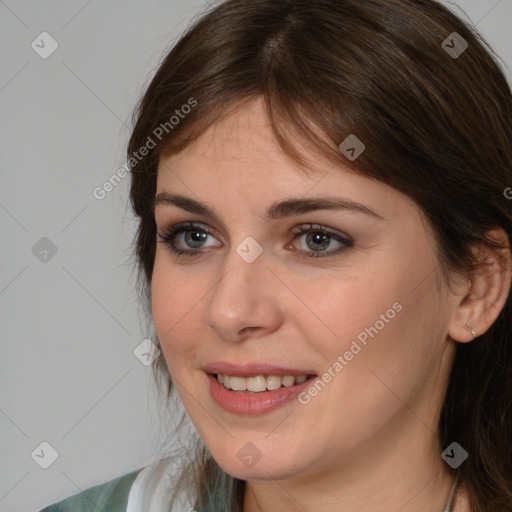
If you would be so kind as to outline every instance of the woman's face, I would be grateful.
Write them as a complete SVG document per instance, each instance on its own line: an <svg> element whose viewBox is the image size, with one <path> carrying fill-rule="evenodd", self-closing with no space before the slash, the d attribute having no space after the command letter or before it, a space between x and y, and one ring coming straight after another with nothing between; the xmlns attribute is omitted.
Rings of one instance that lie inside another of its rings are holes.
<svg viewBox="0 0 512 512"><path fill-rule="evenodd" d="M313 155L318 172L302 175L275 143L261 103L256 100L220 122L178 154L161 156L156 192L187 198L179 203L162 199L156 202L155 215L159 235L178 223L194 222L165 243L158 237L152 284L152 301L155 326L171 375L191 419L214 458L227 473L242 479L281 479L365 467L368 461L375 467L394 451L412 457L432 451L432 440L454 352L453 344L447 341L448 322L456 300L436 283L436 262L433 241L413 201L386 185L347 171ZM225 373L236 390L228 390L209 374ZM313 199L340 203L337 208L314 208ZM249 393L240 388L275 388L280 389ZM193 255L173 253L171 245ZM300 375L316 376L300 384Z"/></svg>

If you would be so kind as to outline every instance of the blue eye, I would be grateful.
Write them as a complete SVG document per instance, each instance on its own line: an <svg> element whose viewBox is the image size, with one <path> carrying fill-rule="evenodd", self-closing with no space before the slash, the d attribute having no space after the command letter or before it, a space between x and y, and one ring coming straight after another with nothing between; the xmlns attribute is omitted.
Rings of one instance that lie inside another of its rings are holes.
<svg viewBox="0 0 512 512"><path fill-rule="evenodd" d="M304 238L305 247L297 249L288 244L285 248L292 248L298 256L306 258L331 256L339 253L353 245L353 241L339 233L335 233L320 225L307 224L299 226L291 233L294 235L293 242L298 239ZM195 257L202 253L206 247L219 246L220 242L208 245L204 245L208 238L213 236L204 225L191 222L186 222L171 226L161 233L157 231L159 242L163 243L177 256L182 255L190 257ZM329 251L324 250L331 246L334 241L339 247Z"/></svg>
<svg viewBox="0 0 512 512"><path fill-rule="evenodd" d="M172 252L178 255L195 256L204 251L193 250L207 247L202 245L208 236L212 236L210 232L204 229L203 225L189 222L172 225L162 233L157 233L160 239L159 241L167 245ZM177 246L176 239L183 241L188 245L189 249L183 249Z"/></svg>
<svg viewBox="0 0 512 512"><path fill-rule="evenodd" d="M302 249L297 250L299 256L307 258L316 257L328 257L339 253L349 247L353 246L353 241L347 237L331 231L323 226L319 225L308 224L300 226L293 231L294 236L294 240L299 239L305 236L304 241L307 248L312 250L312 252ZM338 248L330 251L324 251L331 245L333 241L338 244Z"/></svg>

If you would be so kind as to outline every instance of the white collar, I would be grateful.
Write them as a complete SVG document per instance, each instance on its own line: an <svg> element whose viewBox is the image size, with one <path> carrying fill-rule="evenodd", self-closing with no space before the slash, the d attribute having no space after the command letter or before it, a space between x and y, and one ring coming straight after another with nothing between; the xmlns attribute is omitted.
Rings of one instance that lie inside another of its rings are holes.
<svg viewBox="0 0 512 512"><path fill-rule="evenodd" d="M137 476L131 487L128 499L126 512L192 512L194 503L186 497L185 493L181 492L178 496L172 509L169 509L169 500L174 482L181 468L180 459L175 457L161 459L145 467Z"/></svg>

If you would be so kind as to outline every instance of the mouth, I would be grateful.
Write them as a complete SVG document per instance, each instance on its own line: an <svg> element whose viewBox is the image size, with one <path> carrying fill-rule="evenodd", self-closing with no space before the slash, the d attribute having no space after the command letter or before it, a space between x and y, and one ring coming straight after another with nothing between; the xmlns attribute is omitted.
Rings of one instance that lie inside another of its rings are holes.
<svg viewBox="0 0 512 512"><path fill-rule="evenodd" d="M227 363L219 363L210 365L204 369L209 382L210 394L213 400L226 411L240 415L256 415L270 412L291 402L301 394L319 375L309 370L295 370L266 365L252 365L240 366Z"/></svg>
<svg viewBox="0 0 512 512"><path fill-rule="evenodd" d="M254 394L259 394L278 390L282 388L290 388L303 383L316 377L314 374L288 375L280 375L274 374L249 376L249 377L234 375L230 375L222 373L213 373L212 376L226 389L237 393Z"/></svg>

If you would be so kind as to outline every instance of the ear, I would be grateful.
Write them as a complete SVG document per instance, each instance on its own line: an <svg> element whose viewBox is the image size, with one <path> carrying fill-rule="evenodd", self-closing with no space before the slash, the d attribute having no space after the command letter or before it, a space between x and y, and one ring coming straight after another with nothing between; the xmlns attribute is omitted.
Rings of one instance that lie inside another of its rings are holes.
<svg viewBox="0 0 512 512"><path fill-rule="evenodd" d="M450 320L448 334L453 340L461 342L468 342L485 333L495 321L504 307L511 288L511 255L508 237L503 229L499 228L486 232L486 238L503 246L503 249L495 248L480 244L472 248L474 254L484 265L473 272L459 285L460 294L457 295L457 303Z"/></svg>

